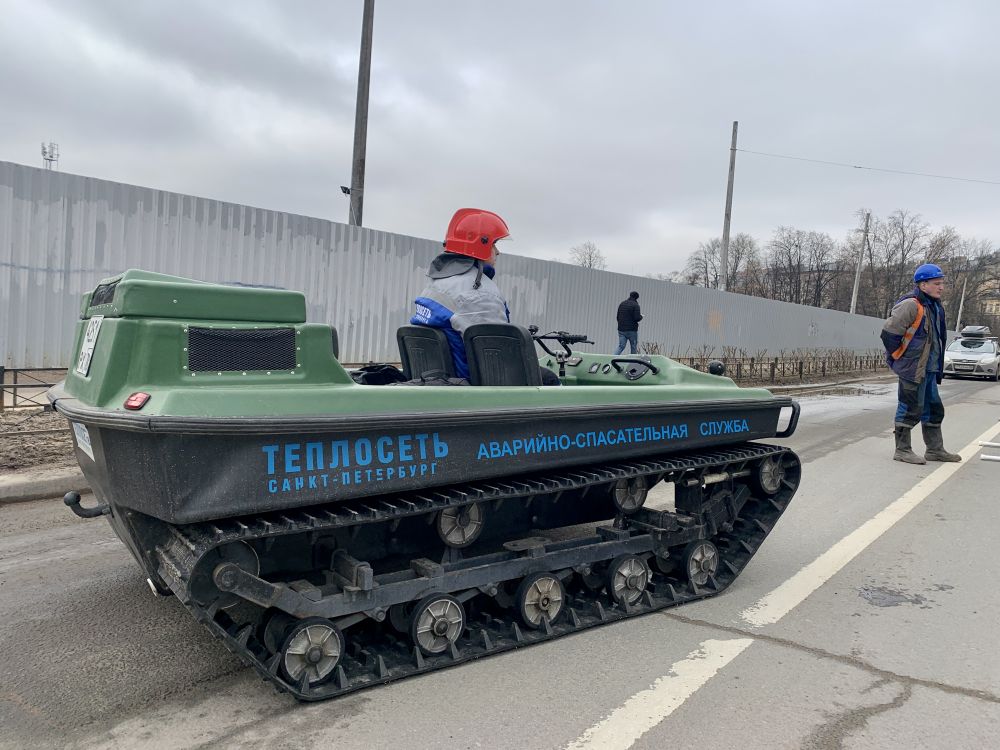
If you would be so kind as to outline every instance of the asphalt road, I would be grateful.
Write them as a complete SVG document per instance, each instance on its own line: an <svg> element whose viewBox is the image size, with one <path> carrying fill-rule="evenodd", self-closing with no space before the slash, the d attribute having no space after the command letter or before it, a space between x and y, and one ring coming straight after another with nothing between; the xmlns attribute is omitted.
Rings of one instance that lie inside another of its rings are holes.
<svg viewBox="0 0 1000 750"><path fill-rule="evenodd" d="M799 431L787 441L803 457L803 484L792 505L740 579L722 596L319 704L303 705L275 693L229 655L174 599L154 599L122 545L102 520L80 521L54 499L0 507L0 748L54 747L163 748L265 746L271 748L660 748L667 747L820 748L994 748L1000 735L1000 594L995 584L999 464L979 460L975 440L1000 436L1000 387L986 383L945 381L945 440L953 452L965 447L970 460L960 465L911 466L891 461L894 387L885 381L833 395L805 397Z"/></svg>

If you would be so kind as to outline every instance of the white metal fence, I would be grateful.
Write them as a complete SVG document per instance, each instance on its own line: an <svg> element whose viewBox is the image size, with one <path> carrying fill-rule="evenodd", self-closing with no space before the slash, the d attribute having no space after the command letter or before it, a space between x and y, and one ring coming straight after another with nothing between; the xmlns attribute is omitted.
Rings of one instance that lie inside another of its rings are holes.
<svg viewBox="0 0 1000 750"><path fill-rule="evenodd" d="M413 299L424 286L427 263L441 250L440 242L230 203L0 162L0 367L67 367L81 293L92 289L98 280L133 267L210 281L297 289L306 294L310 322L326 322L338 328L343 361L396 360L395 330L409 319ZM878 347L881 320L564 264L505 254L498 268L497 282L507 297L515 323L589 334L597 351L612 351L617 344L615 313L618 303L634 290L639 292L644 319L640 325L640 340L656 342L665 353L728 347L770 352L823 349L871 350ZM441 216L442 233L449 217Z"/></svg>

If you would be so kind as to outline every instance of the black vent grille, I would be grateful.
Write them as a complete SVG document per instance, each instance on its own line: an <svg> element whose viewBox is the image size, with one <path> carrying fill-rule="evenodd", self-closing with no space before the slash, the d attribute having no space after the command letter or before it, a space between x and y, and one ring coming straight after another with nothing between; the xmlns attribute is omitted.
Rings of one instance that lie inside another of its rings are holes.
<svg viewBox="0 0 1000 750"><path fill-rule="evenodd" d="M109 283L99 285L92 294L90 302L90 306L97 306L111 303L113 299L116 288L120 280L116 280Z"/></svg>
<svg viewBox="0 0 1000 750"><path fill-rule="evenodd" d="M293 371L296 366L296 351L295 332L293 328L245 329L215 329L190 327L188 333L188 367L191 372L217 371L284 370Z"/></svg>

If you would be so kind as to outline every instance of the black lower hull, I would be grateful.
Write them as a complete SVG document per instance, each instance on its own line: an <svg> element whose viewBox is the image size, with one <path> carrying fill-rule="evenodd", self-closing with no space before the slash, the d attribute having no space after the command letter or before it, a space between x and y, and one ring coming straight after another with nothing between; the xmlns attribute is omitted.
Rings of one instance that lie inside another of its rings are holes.
<svg viewBox="0 0 1000 750"><path fill-rule="evenodd" d="M425 489L636 458L726 445L777 435L780 410L791 402L774 400L650 407L641 414L630 408L625 415L564 412L532 420L489 420L489 414L460 416L426 425L414 420L395 428L385 424L378 429L344 423L331 430L310 424L308 430L289 431L286 420L281 431L268 432L266 424L257 423L252 429L222 429L213 435L204 424L194 431L169 430L153 425L144 431L110 418L93 419L58 402L57 406L70 420L86 428L83 445L80 426L74 429L82 469L100 501L176 524L189 523ZM224 419L213 423L225 428Z"/></svg>

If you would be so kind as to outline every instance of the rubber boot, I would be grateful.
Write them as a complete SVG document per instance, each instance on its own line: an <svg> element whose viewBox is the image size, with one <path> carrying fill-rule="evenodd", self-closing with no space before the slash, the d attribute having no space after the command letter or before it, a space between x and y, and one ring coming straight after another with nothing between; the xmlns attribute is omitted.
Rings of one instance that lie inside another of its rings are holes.
<svg viewBox="0 0 1000 750"><path fill-rule="evenodd" d="M893 458L895 460L913 464L925 464L926 460L913 452L911 445L911 428L906 426L896 425L894 429L895 441L895 452Z"/></svg>
<svg viewBox="0 0 1000 750"><path fill-rule="evenodd" d="M934 424L922 423L922 432L926 447L925 457L927 461L954 462L958 462L962 461L961 455L949 452L944 448L942 432L940 424Z"/></svg>

